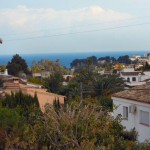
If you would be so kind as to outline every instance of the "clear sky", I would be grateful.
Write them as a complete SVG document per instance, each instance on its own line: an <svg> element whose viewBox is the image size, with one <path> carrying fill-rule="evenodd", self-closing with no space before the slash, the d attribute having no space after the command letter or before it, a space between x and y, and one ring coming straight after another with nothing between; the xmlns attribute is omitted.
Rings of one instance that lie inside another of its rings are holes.
<svg viewBox="0 0 150 150"><path fill-rule="evenodd" d="M21 54L38 53L65 52L89 52L96 51L94 52L109 51L129 51L146 50L150 50L150 0L0 0L0 36L3 40L3 43L0 47L0 54L13 54L17 53Z"/></svg>

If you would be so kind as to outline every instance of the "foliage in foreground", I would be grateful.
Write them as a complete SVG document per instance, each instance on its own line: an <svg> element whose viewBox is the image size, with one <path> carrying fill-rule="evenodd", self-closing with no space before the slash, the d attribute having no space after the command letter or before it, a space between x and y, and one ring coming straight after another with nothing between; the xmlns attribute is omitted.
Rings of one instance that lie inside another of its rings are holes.
<svg viewBox="0 0 150 150"><path fill-rule="evenodd" d="M80 103L80 97L76 96L73 100L64 105L60 105L58 98L54 101L53 106L47 104L45 107L45 112L42 113L40 110L38 100L36 95L33 97L24 94L20 92L15 94L8 95L0 101L0 149L7 149L34 150L67 150L65 149L72 150L93 150L97 149L104 150L119 150L117 149L126 150L136 150L141 149L145 150L150 149L150 143L145 143L141 144L136 141L137 133L134 129L130 131L126 131L120 123L122 118L119 116L114 119L110 114L110 109L106 108L111 107L112 103L106 96L104 92L105 88L102 87L103 92L100 95L95 93L96 97L88 96L84 97L83 103ZM105 85L101 83L107 83L108 82L102 82L100 78L100 85ZM88 81L87 84L92 80L83 80ZM113 92L108 89L109 93ZM106 88L110 86L106 84Z"/></svg>
<svg viewBox="0 0 150 150"><path fill-rule="evenodd" d="M5 106L1 107L0 112L0 135L1 141L0 146L4 148L17 149L23 150L28 149L47 150L51 149L53 150L58 149L62 150L71 149L69 150L76 149L85 150L104 149L108 150L125 149L138 149L142 148L146 150L146 148L150 147L149 143L144 144L140 144L136 142L136 138L137 134L134 129L130 132L125 131L120 123L121 119L119 116L115 119L110 116L108 111L106 111L103 107L91 102L89 97L89 100L81 105L76 101L74 101L68 105L60 106L58 102L54 102L54 107L50 105L45 105L45 112L41 113L37 106L35 108L35 104L29 103L30 110L28 116L22 114L20 109L27 108L24 104L18 103L18 106L14 107L15 108Z"/></svg>

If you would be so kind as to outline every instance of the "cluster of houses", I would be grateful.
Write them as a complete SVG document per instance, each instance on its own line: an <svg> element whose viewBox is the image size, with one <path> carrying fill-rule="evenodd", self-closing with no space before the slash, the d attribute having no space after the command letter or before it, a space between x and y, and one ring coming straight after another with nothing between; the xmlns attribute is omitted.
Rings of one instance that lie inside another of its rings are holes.
<svg viewBox="0 0 150 150"><path fill-rule="evenodd" d="M21 91L22 93L27 94L33 96L34 96L36 92L36 94L38 98L41 110L44 111L46 103L47 104L53 104L53 101L59 99L59 101L62 105L63 104L65 100L65 96L59 95L52 93L47 92L47 89L43 88L42 86L37 84L29 83L27 81L20 78L9 75L8 74L7 70L6 68L5 72L0 74L0 77L3 82L3 88L0 89L0 96L5 96L7 94L11 94L13 92L17 92Z"/></svg>
<svg viewBox="0 0 150 150"><path fill-rule="evenodd" d="M122 125L127 129L125 130L130 130L134 128L138 133L138 141L143 142L147 140L150 140L150 71L143 71L145 72L139 71L135 71L135 70L132 64L119 72L121 78L123 78L126 82L126 87L124 91L117 93L112 96L113 103L115 107L113 114L115 118L119 115L123 116L122 117ZM145 58L137 57L135 58L140 60ZM149 57L150 59L150 54Z"/></svg>
<svg viewBox="0 0 150 150"><path fill-rule="evenodd" d="M138 139L140 142L144 142L146 140L150 140L150 71L136 71L134 65L128 65L130 66L125 66L122 70L118 72L119 76L125 80L126 88L121 92L117 93L112 96L113 103L115 107L113 114L115 118L119 115L123 116L122 117L122 125L128 130L130 130L134 128L138 133ZM8 73L6 69L5 72L0 74L0 77L3 81L3 87L0 91L0 95L3 96L6 94L10 94L12 92L22 91L24 93L32 96L36 93L38 98L41 109L44 111L44 107L46 103L52 104L55 99L59 99L60 103L64 104L65 98L65 97L61 95L53 94L55 93L50 93L40 85L33 84L23 80L23 79L18 78L8 75ZM137 60L140 62L150 62L150 54L147 55L147 56L143 58L139 56L136 56L129 58L133 60ZM45 78L50 76L50 73L46 71L39 73L34 73L33 76L35 78ZM74 76L72 75L64 75L64 80L68 81ZM110 71L101 71L98 73L107 75L113 73ZM67 85L67 82L62 84Z"/></svg>
<svg viewBox="0 0 150 150"><path fill-rule="evenodd" d="M125 68L121 71L119 73L121 78L122 78L126 81L126 85L130 87L133 87L134 86L146 84L146 81L147 83L150 79L150 71L143 71L145 72L141 71L135 71L134 67L132 66L134 65L131 65Z"/></svg>
<svg viewBox="0 0 150 150"><path fill-rule="evenodd" d="M54 99L55 100L60 100L58 101L62 104L64 104L65 100L65 96L60 95L48 92L46 91L48 90L41 85L29 82L25 79L20 78L9 75L7 70L6 68L4 72L0 72L0 78L3 82L3 88L0 89L0 96L5 96L7 94L11 94L13 92L17 92L21 91L22 93L27 94L33 96L34 96L36 92L36 94L38 98L41 110L45 111L44 110L46 104L53 104ZM34 73L31 75L35 78L46 78L50 76L50 72L46 71L44 71L40 73ZM67 85L68 81L70 81L73 76L71 75L65 75L63 76L65 81L64 80L63 85Z"/></svg>
<svg viewBox="0 0 150 150"><path fill-rule="evenodd" d="M150 141L150 71L136 71L141 69L140 68L145 66L146 64L150 65L150 54L147 54L143 57L139 56L135 56L131 57L130 58L131 61L136 62L135 64L125 65L120 67L120 71L117 72L120 78L121 78L126 81L125 82L125 86L126 84L124 91L119 92L113 95L112 98L114 107L113 114L114 118L118 117L116 116L121 116L122 118L122 124L125 128L126 130L130 131L131 129L135 129L138 133L138 140L139 142ZM113 72L111 71L107 71L103 70L98 72L99 74L104 75L113 74ZM119 66L114 66L117 67Z"/></svg>
<svg viewBox="0 0 150 150"><path fill-rule="evenodd" d="M137 61L141 62L145 62L150 60L150 53L147 54L146 53L144 57L142 57L139 55L135 55L131 57L130 58L131 61L139 60Z"/></svg>
<svg viewBox="0 0 150 150"><path fill-rule="evenodd" d="M130 56L130 60L133 62L136 62L135 68L137 69L141 69L140 68L145 66L147 62L148 65L150 65L150 53L147 54L146 53L144 57L138 56L140 55L135 55L131 57Z"/></svg>

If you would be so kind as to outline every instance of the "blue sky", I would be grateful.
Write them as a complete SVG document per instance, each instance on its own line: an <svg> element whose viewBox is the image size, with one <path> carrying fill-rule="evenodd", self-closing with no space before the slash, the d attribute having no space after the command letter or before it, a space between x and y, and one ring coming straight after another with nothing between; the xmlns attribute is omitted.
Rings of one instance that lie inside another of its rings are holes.
<svg viewBox="0 0 150 150"><path fill-rule="evenodd" d="M78 0L10 0L0 0L0 36L3 40L3 43L0 47L0 54L13 54L17 53L21 54L26 53L30 53L73 52L89 52L93 51L97 52L106 51L127 51L146 50L150 50L150 1L148 0Z"/></svg>

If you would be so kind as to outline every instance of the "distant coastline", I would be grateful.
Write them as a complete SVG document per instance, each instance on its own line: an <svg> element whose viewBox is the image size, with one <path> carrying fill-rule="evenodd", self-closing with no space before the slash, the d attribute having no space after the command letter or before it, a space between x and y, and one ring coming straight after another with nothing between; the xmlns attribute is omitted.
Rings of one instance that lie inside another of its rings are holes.
<svg viewBox="0 0 150 150"><path fill-rule="evenodd" d="M120 56L127 55L131 56L136 55L144 56L144 54L149 53L150 53L150 51L146 50L147 51L128 51L112 52L86 52L88 53L82 52L66 53L56 53L40 54L19 54L21 57L25 59L29 67L31 66L33 61L38 61L42 59L50 59L52 61L56 61L58 58L60 61L61 65L67 67L65 68L70 68L70 63L75 59L81 59L86 58L92 56L96 56L97 58L107 56L111 56L117 58ZM0 65L6 65L11 59L13 55L0 55Z"/></svg>

